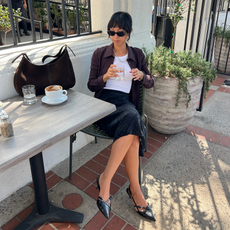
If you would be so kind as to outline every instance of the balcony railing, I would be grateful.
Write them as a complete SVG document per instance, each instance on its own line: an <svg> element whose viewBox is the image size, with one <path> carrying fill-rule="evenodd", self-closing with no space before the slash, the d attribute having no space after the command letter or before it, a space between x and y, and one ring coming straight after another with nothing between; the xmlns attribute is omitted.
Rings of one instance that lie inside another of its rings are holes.
<svg viewBox="0 0 230 230"><path fill-rule="evenodd" d="M20 37L17 32L17 21L20 17L20 20L26 20L28 29L31 31L31 42L27 42L26 45L35 43L40 42L44 42L51 41L59 39L71 38L80 36L84 36L93 34L97 33L101 33L101 31L92 31L91 22L91 5L90 0L52 0L54 1L46 0L27 0L27 10L28 18L16 16L13 13L11 0L8 0L9 16L11 24L12 35L13 39L13 44L5 46L0 46L0 49L8 48L14 46L25 45L24 43L21 43ZM37 39L35 31L39 31L41 37ZM48 39L43 39L43 33L48 33Z"/></svg>

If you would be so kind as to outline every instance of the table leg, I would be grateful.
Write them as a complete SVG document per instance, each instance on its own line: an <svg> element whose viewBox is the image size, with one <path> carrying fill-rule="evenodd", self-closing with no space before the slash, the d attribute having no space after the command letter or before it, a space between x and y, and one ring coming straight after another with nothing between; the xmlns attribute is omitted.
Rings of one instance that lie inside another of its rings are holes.
<svg viewBox="0 0 230 230"><path fill-rule="evenodd" d="M33 182L34 186L35 200L35 205L33 210L26 219L21 222L14 230L31 230L35 227L43 223L48 222L54 221L59 222L73 222L82 223L84 215L80 213L56 207L49 203L48 199L48 195L45 176L42 152L41 152L30 159L30 163Z"/></svg>

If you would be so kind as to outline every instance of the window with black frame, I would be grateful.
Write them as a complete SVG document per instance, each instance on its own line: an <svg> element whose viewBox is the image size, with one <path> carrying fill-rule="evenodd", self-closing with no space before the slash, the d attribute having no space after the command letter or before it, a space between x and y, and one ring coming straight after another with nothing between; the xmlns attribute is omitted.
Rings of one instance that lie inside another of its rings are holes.
<svg viewBox="0 0 230 230"><path fill-rule="evenodd" d="M3 0L4 4L0 4L0 29L1 33L0 44L0 49L10 47L17 45L23 45L38 42L44 42L57 39L61 39L76 36L82 36L102 32L98 31L92 32L91 27L91 23L90 0L51 0L53 1L45 0L11 0L7 1ZM3 13L5 17L2 17Z"/></svg>

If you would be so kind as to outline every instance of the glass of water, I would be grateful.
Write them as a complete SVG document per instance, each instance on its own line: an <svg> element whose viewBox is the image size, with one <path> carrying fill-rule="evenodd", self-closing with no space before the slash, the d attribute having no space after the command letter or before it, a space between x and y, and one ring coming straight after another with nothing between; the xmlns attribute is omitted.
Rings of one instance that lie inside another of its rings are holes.
<svg viewBox="0 0 230 230"><path fill-rule="evenodd" d="M32 104L36 102L36 97L35 86L33 85L26 85L22 87L22 89L24 100L24 104Z"/></svg>
<svg viewBox="0 0 230 230"><path fill-rule="evenodd" d="M115 78L117 79L116 80L120 81L124 81L125 79L125 69L123 65L116 65L118 66L114 68L119 72L116 73L120 76Z"/></svg>

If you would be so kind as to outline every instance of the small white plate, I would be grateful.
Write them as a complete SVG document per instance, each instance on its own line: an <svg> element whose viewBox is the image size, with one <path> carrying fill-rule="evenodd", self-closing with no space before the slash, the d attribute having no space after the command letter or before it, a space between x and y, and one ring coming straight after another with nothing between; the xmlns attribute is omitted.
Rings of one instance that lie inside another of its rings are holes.
<svg viewBox="0 0 230 230"><path fill-rule="evenodd" d="M63 95L59 100L55 101L51 101L45 96L41 99L43 103L45 103L49 105L57 105L62 103L66 101L68 98L66 95Z"/></svg>

